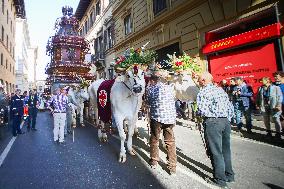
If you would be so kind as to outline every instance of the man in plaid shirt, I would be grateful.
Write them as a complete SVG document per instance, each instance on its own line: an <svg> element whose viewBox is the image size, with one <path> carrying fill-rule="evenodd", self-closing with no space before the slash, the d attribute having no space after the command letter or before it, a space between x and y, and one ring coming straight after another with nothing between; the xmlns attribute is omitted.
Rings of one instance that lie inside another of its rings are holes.
<svg viewBox="0 0 284 189"><path fill-rule="evenodd" d="M159 81L159 76L152 74L150 78L149 85L146 90L146 97L150 110L150 128L151 132L150 141L150 163L152 168L156 168L159 160L159 140L161 131L163 130L164 141L166 145L167 151L167 155L168 165L167 165L170 174L176 174L176 152L175 139L174 135L173 128L176 122L175 96L175 92L172 86L164 84Z"/></svg>

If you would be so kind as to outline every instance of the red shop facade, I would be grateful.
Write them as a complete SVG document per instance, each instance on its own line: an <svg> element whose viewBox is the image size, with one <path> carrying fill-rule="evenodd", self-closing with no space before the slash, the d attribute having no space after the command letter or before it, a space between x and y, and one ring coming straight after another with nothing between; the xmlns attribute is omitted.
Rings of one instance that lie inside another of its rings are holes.
<svg viewBox="0 0 284 189"><path fill-rule="evenodd" d="M224 79L229 80L234 77L241 77L250 85L251 85L255 93L261 84L259 81L263 77L271 77L273 80L273 73L279 70L284 70L283 55L283 46L281 37L283 36L283 23L279 17L279 13L277 4L270 8L248 17L246 17L223 27L205 33L205 40L206 44L203 46L202 51L206 56L208 61L208 70L213 75L215 82L219 82Z"/></svg>

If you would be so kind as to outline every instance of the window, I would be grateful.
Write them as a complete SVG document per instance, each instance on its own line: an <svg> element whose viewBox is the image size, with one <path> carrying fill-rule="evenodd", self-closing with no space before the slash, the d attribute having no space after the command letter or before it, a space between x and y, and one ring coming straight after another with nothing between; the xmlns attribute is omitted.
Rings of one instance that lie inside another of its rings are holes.
<svg viewBox="0 0 284 189"><path fill-rule="evenodd" d="M132 32L132 26L131 15L130 14L124 18L124 22L125 34L126 35Z"/></svg>
<svg viewBox="0 0 284 189"><path fill-rule="evenodd" d="M12 71L12 67L10 62L10 73Z"/></svg>
<svg viewBox="0 0 284 189"><path fill-rule="evenodd" d="M4 41L4 36L5 30L4 32L4 27L2 26L1 39L3 43Z"/></svg>
<svg viewBox="0 0 284 189"><path fill-rule="evenodd" d="M11 55L12 53L12 45L10 41L10 50L9 48Z"/></svg>
<svg viewBox="0 0 284 189"><path fill-rule="evenodd" d="M95 5L92 9L93 16L92 17L94 23L96 19L96 10Z"/></svg>
<svg viewBox="0 0 284 189"><path fill-rule="evenodd" d="M90 21L89 22L90 24L90 28L93 26L94 22L93 13L94 15L93 10L90 15L90 19L89 17Z"/></svg>
<svg viewBox="0 0 284 189"><path fill-rule="evenodd" d="M101 4L100 0L96 3L96 16L101 14Z"/></svg>
<svg viewBox="0 0 284 189"><path fill-rule="evenodd" d="M6 69L8 69L8 60L6 58Z"/></svg>
<svg viewBox="0 0 284 189"><path fill-rule="evenodd" d="M102 35L100 36L99 37L95 39L95 45L94 50L95 48L95 54L97 59L103 59L103 39Z"/></svg>
<svg viewBox="0 0 284 189"><path fill-rule="evenodd" d="M154 15L156 15L161 12L167 8L167 0L153 0L153 9Z"/></svg>
<svg viewBox="0 0 284 189"><path fill-rule="evenodd" d="M10 29L12 33L12 19L10 22Z"/></svg>
<svg viewBox="0 0 284 189"><path fill-rule="evenodd" d="M180 44L178 42L173 44L172 44L162 48L156 50L157 56L158 56L156 60L158 62L163 62L169 59L167 55L168 54L174 54L172 53L176 52L176 56L178 56L182 53L179 52L181 52L180 48ZM167 65L165 65L165 69L169 69L171 68Z"/></svg>
<svg viewBox="0 0 284 189"><path fill-rule="evenodd" d="M7 23L8 25L9 17L9 13L7 9Z"/></svg>
<svg viewBox="0 0 284 189"><path fill-rule="evenodd" d="M98 47L99 57L102 58L104 57L102 57L103 53L102 55L103 49L103 38L101 35L98 39Z"/></svg>
<svg viewBox="0 0 284 189"><path fill-rule="evenodd" d="M8 43L9 39L8 35L6 35L6 47L8 50Z"/></svg>
<svg viewBox="0 0 284 189"><path fill-rule="evenodd" d="M2 12L4 15L4 0L2 0Z"/></svg>
<svg viewBox="0 0 284 189"><path fill-rule="evenodd" d="M3 53L1 53L1 58L0 59L2 67L3 65Z"/></svg>
<svg viewBox="0 0 284 189"><path fill-rule="evenodd" d="M9 93L9 86L7 81L5 82L6 84L6 92Z"/></svg>
<svg viewBox="0 0 284 189"><path fill-rule="evenodd" d="M108 49L113 47L114 42L113 35L113 28L111 25L107 30L107 47Z"/></svg>
<svg viewBox="0 0 284 189"><path fill-rule="evenodd" d="M85 34L87 34L88 30L87 26L87 22L86 20L84 26L85 30Z"/></svg>

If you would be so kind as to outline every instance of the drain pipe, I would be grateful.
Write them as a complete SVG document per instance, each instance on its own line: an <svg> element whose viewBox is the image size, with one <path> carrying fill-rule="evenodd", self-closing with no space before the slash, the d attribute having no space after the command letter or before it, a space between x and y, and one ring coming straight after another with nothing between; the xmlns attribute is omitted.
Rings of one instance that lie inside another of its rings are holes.
<svg viewBox="0 0 284 189"><path fill-rule="evenodd" d="M283 47L282 43L281 38L277 38L278 48L279 52L278 52L280 57L281 69L283 71L284 71L284 67L283 52ZM274 8L275 6L276 18L277 22L280 23L280 17L279 19L280 13L279 14L278 4L280 2L277 2L276 4L275 2Z"/></svg>

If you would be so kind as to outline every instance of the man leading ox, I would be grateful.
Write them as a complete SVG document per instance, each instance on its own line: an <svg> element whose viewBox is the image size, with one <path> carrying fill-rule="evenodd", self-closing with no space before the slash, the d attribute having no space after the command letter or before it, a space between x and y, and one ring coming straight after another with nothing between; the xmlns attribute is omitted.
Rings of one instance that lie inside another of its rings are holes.
<svg viewBox="0 0 284 189"><path fill-rule="evenodd" d="M164 141L166 145L167 151L167 155L168 165L167 165L170 174L176 174L176 165L177 161L176 152L175 139L174 135L173 128L176 122L175 96L174 89L172 86L164 84L160 82L160 78L157 72L151 73L150 81L149 85L146 90L146 96L147 102L150 108L150 128L151 132L150 141L150 163L152 168L156 168L159 160L159 140L161 131L163 131Z"/></svg>

